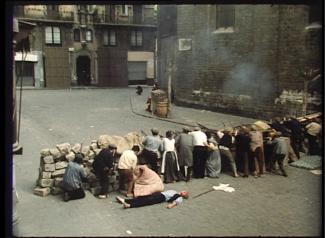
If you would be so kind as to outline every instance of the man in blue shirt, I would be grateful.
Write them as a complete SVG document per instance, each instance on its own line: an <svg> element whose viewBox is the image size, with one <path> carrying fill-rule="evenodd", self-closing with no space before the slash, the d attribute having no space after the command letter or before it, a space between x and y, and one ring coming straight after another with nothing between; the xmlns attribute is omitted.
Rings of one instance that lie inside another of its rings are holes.
<svg viewBox="0 0 325 238"><path fill-rule="evenodd" d="M85 197L85 193L82 187L82 182L86 182L87 181L87 177L84 170L83 166L81 165L83 158L82 154L76 154L76 156L74 160L69 162L68 167L66 168L61 187L64 191L64 195L63 198L66 202L70 200L80 199Z"/></svg>
<svg viewBox="0 0 325 238"><path fill-rule="evenodd" d="M117 195L116 199L119 203L123 204L124 208L130 208L139 207L143 206L156 204L164 202L168 202L167 208L172 208L180 204L183 200L183 198L188 199L189 195L187 191L184 191L178 192L174 190L166 190L168 191L154 193L150 195L137 197L132 199L124 199L118 196Z"/></svg>
<svg viewBox="0 0 325 238"><path fill-rule="evenodd" d="M157 173L158 173L158 162L157 164L158 158L158 151L162 151L162 141L160 138L159 134L159 130L156 128L151 128L152 136L150 135L146 136L143 142L141 143L145 146L141 153L140 158L144 159L144 163L148 165L148 167Z"/></svg>

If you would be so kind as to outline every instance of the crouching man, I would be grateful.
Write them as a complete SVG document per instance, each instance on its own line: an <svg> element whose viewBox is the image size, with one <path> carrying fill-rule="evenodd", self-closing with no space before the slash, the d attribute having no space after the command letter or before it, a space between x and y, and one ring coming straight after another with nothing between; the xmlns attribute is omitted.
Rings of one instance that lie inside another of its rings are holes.
<svg viewBox="0 0 325 238"><path fill-rule="evenodd" d="M76 154L76 156L74 160L69 162L68 167L66 168L62 183L61 184L61 188L62 188L64 192L63 199L65 201L80 199L85 197L85 193L82 187L82 182L88 182L86 174L82 165L83 155L81 154Z"/></svg>

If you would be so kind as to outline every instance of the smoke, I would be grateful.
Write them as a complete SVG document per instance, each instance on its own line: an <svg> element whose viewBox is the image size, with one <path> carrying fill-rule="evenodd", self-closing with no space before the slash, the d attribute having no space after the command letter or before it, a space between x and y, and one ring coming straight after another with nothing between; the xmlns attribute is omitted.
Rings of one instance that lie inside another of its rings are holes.
<svg viewBox="0 0 325 238"><path fill-rule="evenodd" d="M261 99L266 98L272 95L274 91L274 76L267 64L264 64L266 54L265 49L260 47L259 45L255 45L250 51L248 50L243 51L242 48L245 48L245 43L237 49L232 43L227 41L210 31L203 28L201 31L196 31L194 35L193 54L194 59L201 63L200 65L203 72L207 72L201 77L208 77L209 74L214 74L214 71L222 73L220 74L216 73L217 80L214 88L224 93L229 93L237 95L248 95L253 97L257 97ZM269 43L264 43L263 46ZM238 52L239 49L242 53Z"/></svg>
<svg viewBox="0 0 325 238"><path fill-rule="evenodd" d="M274 89L272 82L272 75L268 69L257 65L257 64L249 62L245 62L237 65L229 74L229 75L225 80L223 87L224 91L227 92L241 94L249 94L258 95L262 97L266 97L270 95Z"/></svg>

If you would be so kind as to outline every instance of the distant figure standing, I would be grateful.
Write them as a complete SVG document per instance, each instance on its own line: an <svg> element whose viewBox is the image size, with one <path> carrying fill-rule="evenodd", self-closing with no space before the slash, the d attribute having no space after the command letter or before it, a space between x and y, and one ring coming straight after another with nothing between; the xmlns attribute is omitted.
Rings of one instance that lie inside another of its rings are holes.
<svg viewBox="0 0 325 238"><path fill-rule="evenodd" d="M208 158L206 162L205 171L206 175L209 177L215 178L219 178L221 170L221 159L220 152L219 150L217 141L214 138L210 132L206 132L207 138L208 138L207 142L208 152Z"/></svg>
<svg viewBox="0 0 325 238"><path fill-rule="evenodd" d="M143 91L143 89L139 84L136 88L136 93L139 95L141 95Z"/></svg>
<svg viewBox="0 0 325 238"><path fill-rule="evenodd" d="M205 166L208 154L206 144L207 146L207 137L205 133L201 131L200 127L195 127L193 132L188 133L193 136L194 140L193 159L193 172L194 178L204 178L205 174Z"/></svg>
<svg viewBox="0 0 325 238"><path fill-rule="evenodd" d="M87 182L87 177L84 170L83 166L81 165L83 158L82 154L78 153L75 158L74 160L69 162L64 174L62 183L61 184L61 188L63 189L64 193L63 197L64 201L74 200L79 199L81 199L85 197L85 193L82 187L82 182Z"/></svg>
<svg viewBox="0 0 325 238"><path fill-rule="evenodd" d="M194 139L194 137L188 133L191 131L188 127L183 127L183 131L175 138L175 143L177 150L178 160L181 172L184 177L186 176L186 181L190 181L192 178L193 155ZM186 168L186 173L185 171Z"/></svg>
<svg viewBox="0 0 325 238"><path fill-rule="evenodd" d="M159 89L159 85L158 81L155 80L153 86L152 91L157 90Z"/></svg>

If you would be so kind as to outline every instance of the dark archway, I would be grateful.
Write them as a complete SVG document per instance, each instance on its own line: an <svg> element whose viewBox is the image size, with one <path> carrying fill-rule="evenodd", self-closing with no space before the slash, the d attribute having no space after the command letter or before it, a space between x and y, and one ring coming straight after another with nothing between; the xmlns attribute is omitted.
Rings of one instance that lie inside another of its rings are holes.
<svg viewBox="0 0 325 238"><path fill-rule="evenodd" d="M91 81L91 77L90 62L90 58L87 56L79 56L77 59L77 81L78 85L90 85Z"/></svg>

